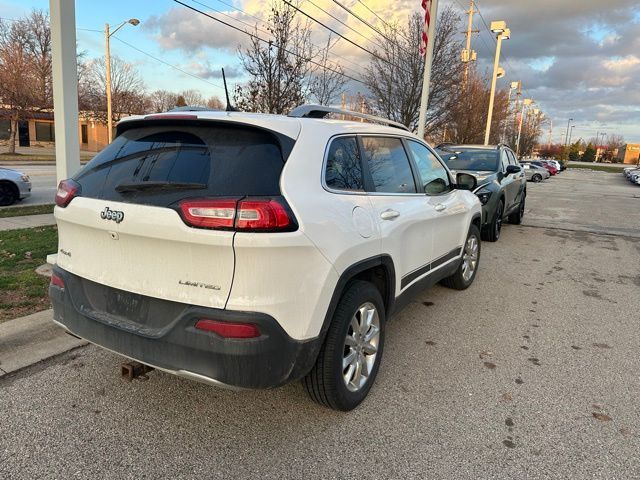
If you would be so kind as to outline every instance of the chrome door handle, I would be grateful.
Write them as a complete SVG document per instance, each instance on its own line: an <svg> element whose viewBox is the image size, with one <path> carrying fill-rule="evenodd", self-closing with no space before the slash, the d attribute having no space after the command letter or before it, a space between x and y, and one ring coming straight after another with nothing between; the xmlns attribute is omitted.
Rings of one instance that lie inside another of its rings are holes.
<svg viewBox="0 0 640 480"><path fill-rule="evenodd" d="M380 214L381 219L386 220L392 220L400 216L400 212L391 209L387 209Z"/></svg>
<svg viewBox="0 0 640 480"><path fill-rule="evenodd" d="M444 211L447 207L446 205L442 204L438 204L435 206L435 210L439 212Z"/></svg>

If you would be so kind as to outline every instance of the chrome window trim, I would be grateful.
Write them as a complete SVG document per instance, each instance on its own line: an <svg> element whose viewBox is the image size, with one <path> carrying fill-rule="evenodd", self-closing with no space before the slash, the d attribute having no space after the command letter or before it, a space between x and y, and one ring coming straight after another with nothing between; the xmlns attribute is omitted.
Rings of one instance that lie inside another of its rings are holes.
<svg viewBox="0 0 640 480"><path fill-rule="evenodd" d="M425 193L416 192L406 193L395 193L373 192L368 192L364 190L342 190L329 187L326 182L326 171L328 160L328 155L331 144L335 139L343 137L354 137L369 136L388 137L400 139L420 140L406 135L401 135L386 133L370 133L372 132L356 133L351 132L338 134L331 136L327 142L325 149L322 166L321 179L322 188L326 191L333 194L346 195L377 196L393 196L416 197L422 197L429 196ZM447 174L451 177L450 173L447 168ZM360 158L361 163L364 160ZM411 159L407 159L411 162Z"/></svg>

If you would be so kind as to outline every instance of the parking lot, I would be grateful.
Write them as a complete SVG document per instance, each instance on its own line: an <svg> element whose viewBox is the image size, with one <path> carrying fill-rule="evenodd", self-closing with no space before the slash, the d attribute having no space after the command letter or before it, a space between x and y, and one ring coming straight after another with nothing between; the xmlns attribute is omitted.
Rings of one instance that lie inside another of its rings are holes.
<svg viewBox="0 0 640 480"><path fill-rule="evenodd" d="M310 403L301 385L295 384L274 390L236 392L217 389L153 371L146 381L127 382L118 375L122 358L89 345L0 380L0 478L342 478L621 478L640 478L640 328L640 189L624 180L621 174L569 170L540 184L528 184L527 209L523 226L506 225L498 243L484 243L480 271L472 287L461 293L437 286L424 292L388 325L384 357L376 383L367 400L353 412L339 413Z"/></svg>

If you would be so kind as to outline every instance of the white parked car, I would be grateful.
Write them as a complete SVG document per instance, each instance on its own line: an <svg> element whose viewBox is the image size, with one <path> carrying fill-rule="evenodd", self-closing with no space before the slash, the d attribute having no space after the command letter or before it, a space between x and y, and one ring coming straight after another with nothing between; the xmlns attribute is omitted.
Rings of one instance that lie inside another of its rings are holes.
<svg viewBox="0 0 640 480"><path fill-rule="evenodd" d="M246 388L266 388L302 378L310 397L321 404L340 410L351 410L365 398L380 366L387 320L418 291L440 281L454 289L465 289L473 282L479 265L481 207L478 198L468 190L475 186L475 178L466 174L453 177L431 148L410 132L393 126L318 118L336 109L303 105L287 116L211 111L178 112L125 118L118 125L116 139L71 179L59 183L55 212L59 233L59 248L50 288L55 321L75 335L130 358L180 376L216 385Z"/></svg>
<svg viewBox="0 0 640 480"><path fill-rule="evenodd" d="M547 169L531 163L521 162L521 167L525 170L526 179L535 183L537 183L549 178L550 174Z"/></svg>

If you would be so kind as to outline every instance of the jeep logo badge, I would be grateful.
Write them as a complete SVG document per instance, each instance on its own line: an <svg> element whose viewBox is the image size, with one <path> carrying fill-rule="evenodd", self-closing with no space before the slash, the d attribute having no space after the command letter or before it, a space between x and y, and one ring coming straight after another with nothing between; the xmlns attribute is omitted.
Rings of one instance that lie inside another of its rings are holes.
<svg viewBox="0 0 640 480"><path fill-rule="evenodd" d="M111 210L109 207L105 207L105 209L101 212L100 216L102 219L111 220L115 221L118 225L124 218L124 212L120 211Z"/></svg>

